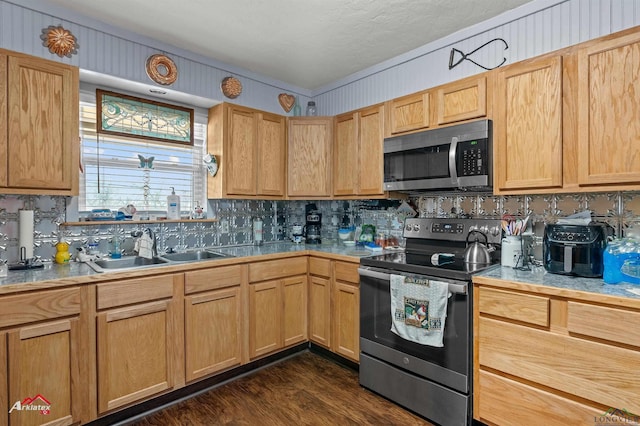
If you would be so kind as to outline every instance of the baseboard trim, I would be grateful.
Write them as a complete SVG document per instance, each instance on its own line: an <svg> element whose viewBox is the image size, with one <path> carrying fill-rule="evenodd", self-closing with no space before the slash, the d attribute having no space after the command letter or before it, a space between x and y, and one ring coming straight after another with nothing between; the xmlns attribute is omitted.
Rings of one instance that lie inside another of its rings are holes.
<svg viewBox="0 0 640 426"><path fill-rule="evenodd" d="M90 426L105 426L126 425L148 415L184 400L223 385L228 382L289 358L309 349L309 344L306 342L280 352L252 362L188 385L184 387L137 404L97 419L86 424Z"/></svg>
<svg viewBox="0 0 640 426"><path fill-rule="evenodd" d="M343 357L327 349L310 341L309 346L310 351L332 360L339 364L351 369L355 371L359 371L359 364L353 361Z"/></svg>

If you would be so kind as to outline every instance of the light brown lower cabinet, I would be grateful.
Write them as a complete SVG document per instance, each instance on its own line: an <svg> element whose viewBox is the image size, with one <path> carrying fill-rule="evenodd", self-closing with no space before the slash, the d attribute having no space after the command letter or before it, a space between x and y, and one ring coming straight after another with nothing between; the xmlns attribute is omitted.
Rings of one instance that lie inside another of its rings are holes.
<svg viewBox="0 0 640 426"><path fill-rule="evenodd" d="M81 422L83 418L82 408L86 405L85 398L86 377L82 377L84 361L81 357L80 344L80 312L81 288L70 288L8 296L0 298L0 327L8 329L0 333L0 408L4 414L0 418L0 424L23 425L37 425L44 424L67 425ZM33 411L32 406L43 406Z"/></svg>
<svg viewBox="0 0 640 426"><path fill-rule="evenodd" d="M506 289L486 278L475 278L474 315L476 361L474 369L474 418L488 424L503 425L519 424L572 425L597 424L615 421L611 410L620 410L615 413L640 413L640 377L636 373L640 360L640 305L637 300L597 295L582 299L577 291L574 298L567 298L566 293L554 293L546 287L539 286L540 291L532 291L530 286L523 290L514 282L512 288Z"/></svg>
<svg viewBox="0 0 640 426"><path fill-rule="evenodd" d="M309 338L312 342L329 349L331 345L330 339L331 333L331 300L332 260L310 257L309 262L309 310L308 314L309 324Z"/></svg>
<svg viewBox="0 0 640 426"><path fill-rule="evenodd" d="M309 340L353 361L359 362L359 276L357 271L359 264L319 258L310 257L309 274Z"/></svg>
<svg viewBox="0 0 640 426"><path fill-rule="evenodd" d="M249 264L249 358L254 359L274 352L288 346L307 341L307 261L305 256L299 257L253 263Z"/></svg>
<svg viewBox="0 0 640 426"><path fill-rule="evenodd" d="M190 272L185 273L185 347L186 381L189 382L242 364L242 347L244 328L243 300L241 287L244 282L243 275L244 265L233 265Z"/></svg>
<svg viewBox="0 0 640 426"><path fill-rule="evenodd" d="M0 410L7 414L0 416L0 425L60 425L83 424L170 391L298 344L311 340L348 359L358 361L359 316L358 264L304 255L295 257L135 278L128 278L87 285L0 296ZM50 404L50 413L45 416L34 410L10 411L16 402L22 403L28 398L34 398L34 404Z"/></svg>
<svg viewBox="0 0 640 426"><path fill-rule="evenodd" d="M334 261L334 282L332 312L333 325L332 344L332 350L338 354L357 362L359 359L359 332L360 328L359 319L359 285L358 264L336 261Z"/></svg>
<svg viewBox="0 0 640 426"><path fill-rule="evenodd" d="M98 414L103 414L115 409L140 401L173 388L180 374L177 370L179 364L178 355L181 345L178 323L179 316L176 310L180 307L174 298L174 293L182 284L182 273L125 280L97 285L97 358Z"/></svg>

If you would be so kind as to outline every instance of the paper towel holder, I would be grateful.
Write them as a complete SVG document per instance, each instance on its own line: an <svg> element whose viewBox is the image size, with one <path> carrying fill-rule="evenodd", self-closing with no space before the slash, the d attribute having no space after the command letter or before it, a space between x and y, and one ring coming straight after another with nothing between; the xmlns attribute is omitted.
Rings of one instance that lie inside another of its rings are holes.
<svg viewBox="0 0 640 426"><path fill-rule="evenodd" d="M21 260L16 263L9 264L8 267L9 270L24 270L41 268L45 267L39 257L26 258L26 247L22 246L20 249L20 256Z"/></svg>

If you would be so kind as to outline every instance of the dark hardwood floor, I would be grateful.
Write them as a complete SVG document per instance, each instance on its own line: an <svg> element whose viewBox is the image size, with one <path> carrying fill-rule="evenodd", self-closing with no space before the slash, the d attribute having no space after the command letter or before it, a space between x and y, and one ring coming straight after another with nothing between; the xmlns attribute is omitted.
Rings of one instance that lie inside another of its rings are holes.
<svg viewBox="0 0 640 426"><path fill-rule="evenodd" d="M381 397L359 386L358 373L322 356L306 351L288 359L176 404L128 424L132 426L247 425L431 425L428 422Z"/></svg>

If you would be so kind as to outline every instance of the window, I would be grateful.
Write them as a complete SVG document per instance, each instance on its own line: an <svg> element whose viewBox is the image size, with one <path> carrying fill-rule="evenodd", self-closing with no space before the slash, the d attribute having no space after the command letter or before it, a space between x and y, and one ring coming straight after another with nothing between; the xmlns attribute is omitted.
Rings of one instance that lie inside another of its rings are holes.
<svg viewBox="0 0 640 426"><path fill-rule="evenodd" d="M181 211L190 213L197 203L203 206L206 202L206 169L203 159L206 143L206 118L197 117L194 126L194 146L158 142L145 139L103 134L98 135L96 131L96 113L95 94L83 93L80 105L80 130L82 152L81 159L84 170L80 180L79 210L106 209L116 210L129 204L133 204L139 212L148 211L161 214L167 211L167 197L171 192L171 187L175 188L175 193L181 197Z"/></svg>

